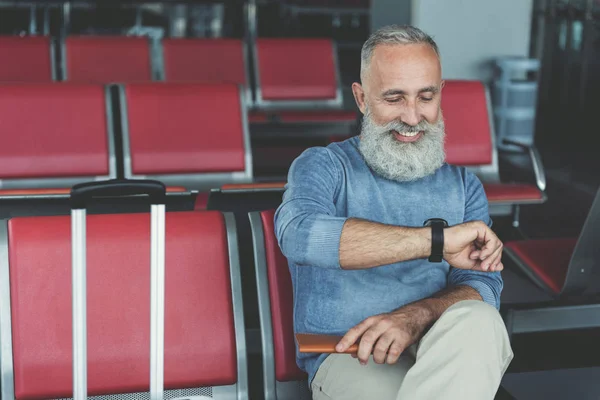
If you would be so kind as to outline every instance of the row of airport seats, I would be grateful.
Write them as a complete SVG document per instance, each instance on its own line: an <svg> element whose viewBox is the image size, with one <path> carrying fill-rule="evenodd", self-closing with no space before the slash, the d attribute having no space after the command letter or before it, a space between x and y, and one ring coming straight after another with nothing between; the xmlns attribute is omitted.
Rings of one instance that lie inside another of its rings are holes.
<svg viewBox="0 0 600 400"><path fill-rule="evenodd" d="M122 168L125 178L156 178L169 185L184 186L189 189L204 189L230 182L250 182L252 178L246 111L239 87L233 84L170 84L156 83L123 85L117 88L119 96L111 96L110 87L91 84L49 84L0 84L0 134L3 144L0 154L1 185L4 190L19 189L68 188L79 182L117 178L117 169ZM121 143L121 152L117 153L116 142ZM119 118L113 115L112 109L118 110Z"/></svg>
<svg viewBox="0 0 600 400"><path fill-rule="evenodd" d="M293 124L298 123L329 123L351 125L356 122L357 112L343 110L336 46L331 39L280 39L260 38L249 44L239 39L166 39L158 40L142 37L94 36L68 36L62 40L45 37L0 37L0 57L4 61L0 67L0 82L44 82L59 81L102 84L162 81L168 82L233 83L243 86L247 106L254 110L249 116L250 122L260 125L270 122Z"/></svg>
<svg viewBox="0 0 600 400"><path fill-rule="evenodd" d="M215 211L167 212L166 220L164 385L168 399L205 395L209 398L248 399L248 365L236 224L232 214ZM71 225L69 216L17 217L3 222L0 228L0 244L4 255L0 263L0 363L2 400L48 398L70 398L72 394L71 267ZM149 229L149 214L127 214L89 215L87 221L87 327L88 391L90 396L110 396L112 400L138 398L149 388ZM292 299L289 272L273 235L273 210L253 215L254 252L262 285L260 291L265 389L265 399L309 399L306 375L296 367L292 322ZM275 387L275 381L285 381L283 390Z"/></svg>
<svg viewBox="0 0 600 400"><path fill-rule="evenodd" d="M166 396L171 399L202 395L212 398L248 399L248 340L244 311L249 300L242 276L248 260L241 250L242 245L250 247L255 276L262 363L262 387L265 399L310 399L305 374L296 367L293 331L293 292L286 259L281 253L274 234L274 206L281 200L281 192L275 187L233 185L211 193L210 209L236 207L236 212L206 211L168 212L166 218L165 381ZM2 400L46 398L69 398L71 394L71 320L70 272L71 241L69 216L13 217L0 226L0 244L4 255L0 262L0 363ZM118 400L141 396L148 390L149 348L149 214L126 214L90 215L87 222L88 372L89 394ZM511 333L599 326L597 306L540 307L537 303L534 308L522 308L510 313L508 321ZM600 259L599 250L593 240L599 230L600 190L573 255L575 266L552 260L568 276L578 274L571 269L589 268L590 273ZM250 237L239 236L242 218L250 229ZM551 240L545 251L557 253ZM585 286L586 280L579 280L578 292Z"/></svg>
<svg viewBox="0 0 600 400"><path fill-rule="evenodd" d="M170 186L202 192L229 183L252 183L253 156L249 141L247 111L243 89L234 84L201 84L154 82L109 86L79 83L4 84L0 86L0 135L3 145L0 151L0 196L6 197L27 194L53 194L53 190L66 190L78 182L116 178L157 179ZM543 203L546 199L543 169L533 150L530 151L537 175L535 184L501 182L486 89L482 83L474 81L447 81L443 91L442 101L447 135L445 147L448 163L466 166L478 175L484 183L492 215L519 215L515 211L519 205ZM112 97L110 88L117 88L118 95Z"/></svg>

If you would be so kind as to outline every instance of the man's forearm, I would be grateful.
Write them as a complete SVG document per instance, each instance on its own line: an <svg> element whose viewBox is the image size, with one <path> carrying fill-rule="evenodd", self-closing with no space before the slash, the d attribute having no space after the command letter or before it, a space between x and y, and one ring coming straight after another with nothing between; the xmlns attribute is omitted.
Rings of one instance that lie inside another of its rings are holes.
<svg viewBox="0 0 600 400"><path fill-rule="evenodd" d="M340 264L343 269L362 269L380 266L408 260L428 257L431 251L431 228L415 228L401 227L382 224L359 219L350 219L344 224L340 241Z"/></svg>
<svg viewBox="0 0 600 400"><path fill-rule="evenodd" d="M469 286L464 285L460 285L447 288L439 292L428 298L423 299L399 308L396 312L408 313L411 314L414 326L423 333L436 321L440 318L444 311L457 302L465 300L482 300L482 298L476 290Z"/></svg>

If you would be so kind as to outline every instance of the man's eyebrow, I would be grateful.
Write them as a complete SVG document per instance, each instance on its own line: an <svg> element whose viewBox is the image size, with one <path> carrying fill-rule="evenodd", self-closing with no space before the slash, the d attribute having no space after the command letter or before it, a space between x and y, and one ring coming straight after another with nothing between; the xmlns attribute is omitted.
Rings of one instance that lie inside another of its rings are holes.
<svg viewBox="0 0 600 400"><path fill-rule="evenodd" d="M397 89L390 89L382 93L382 97L384 97L396 95L404 95L408 94L403 90Z"/></svg>
<svg viewBox="0 0 600 400"><path fill-rule="evenodd" d="M392 96L397 95L406 95L407 93L406 91L399 89L389 89L382 93L382 97ZM440 89L436 86L430 86L419 89L418 93L423 93L430 92L434 94L438 93Z"/></svg>
<svg viewBox="0 0 600 400"><path fill-rule="evenodd" d="M431 93L435 94L439 92L439 88L436 86L428 86L430 87L426 87L419 90L419 93L431 92Z"/></svg>

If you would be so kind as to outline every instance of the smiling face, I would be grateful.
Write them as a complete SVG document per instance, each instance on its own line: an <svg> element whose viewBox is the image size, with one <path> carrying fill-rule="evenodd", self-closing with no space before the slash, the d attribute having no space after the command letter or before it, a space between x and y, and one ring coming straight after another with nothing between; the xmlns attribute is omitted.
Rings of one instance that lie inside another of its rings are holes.
<svg viewBox="0 0 600 400"><path fill-rule="evenodd" d="M380 44L375 47L369 63L363 66L362 77L362 85L354 83L352 88L357 104L364 115L361 136L360 149L368 165L376 172L389 179L407 181L418 179L435 172L444 162L444 126L440 106L442 85L440 61L435 51L427 44Z"/></svg>

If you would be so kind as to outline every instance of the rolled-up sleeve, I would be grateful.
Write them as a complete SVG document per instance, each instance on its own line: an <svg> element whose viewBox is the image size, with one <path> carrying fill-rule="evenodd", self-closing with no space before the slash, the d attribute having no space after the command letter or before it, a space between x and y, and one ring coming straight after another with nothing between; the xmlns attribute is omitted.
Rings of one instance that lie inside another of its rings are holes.
<svg viewBox="0 0 600 400"><path fill-rule="evenodd" d="M500 297L503 286L503 281L500 272L487 272L464 270L455 268L451 268L448 278L449 285L466 285L471 287L477 291L485 302L498 309L500 306ZM466 171L464 182L465 184L465 201L466 199L464 222L480 220L491 226L492 222L489 214L487 197L480 181L474 174Z"/></svg>
<svg viewBox="0 0 600 400"><path fill-rule="evenodd" d="M327 149L320 147L316 147L307 150L292 163L288 176L288 180L282 203L277 210L275 216L275 232L282 252L290 262L300 265L307 265L326 268L340 268L339 257L339 250L341 233L347 218L336 216L335 197L340 185L341 166L339 161L335 160Z"/></svg>

